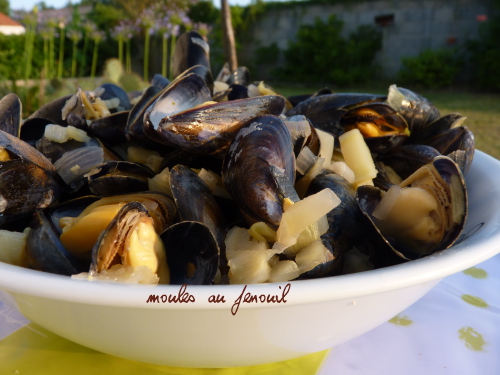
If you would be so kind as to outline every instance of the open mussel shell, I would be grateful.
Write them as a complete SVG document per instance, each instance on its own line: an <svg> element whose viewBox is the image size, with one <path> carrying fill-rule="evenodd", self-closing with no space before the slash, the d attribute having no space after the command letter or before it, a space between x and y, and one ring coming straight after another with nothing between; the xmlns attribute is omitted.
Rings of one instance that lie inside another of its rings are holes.
<svg viewBox="0 0 500 375"><path fill-rule="evenodd" d="M361 105L367 103L384 101L386 97L381 95L365 93L333 93L312 97L299 103L290 110L286 112L286 116L303 115L311 121L314 127L331 133L336 136L340 135L345 131L340 123L340 119L344 113L352 107Z"/></svg>
<svg viewBox="0 0 500 375"><path fill-rule="evenodd" d="M372 152L379 153L387 152L394 148L403 144L407 139L409 135L408 125L403 117L391 107L385 103L374 102L352 108L342 115L340 122L346 132L357 128L363 136L367 145Z"/></svg>
<svg viewBox="0 0 500 375"><path fill-rule="evenodd" d="M150 168L145 165L137 163L125 161L110 161L94 166L86 175L88 181L88 185L92 194L104 196L144 191L148 191L148 179L152 178L156 175Z"/></svg>
<svg viewBox="0 0 500 375"><path fill-rule="evenodd" d="M189 68L198 65L202 65L206 67L210 70L210 57L209 53L210 49L209 45L200 34L194 31L190 31L183 34L177 39L173 56L172 57L172 71L175 78Z"/></svg>
<svg viewBox="0 0 500 375"><path fill-rule="evenodd" d="M31 268L57 274L69 276L88 270L88 264L79 260L65 249L59 240L60 230L45 212L41 211L35 214L31 225L31 229L27 237L26 250L28 261L28 267Z"/></svg>
<svg viewBox="0 0 500 375"><path fill-rule="evenodd" d="M284 107L284 97L270 95L199 106L164 118L157 124L150 120L151 127L164 142L189 152L203 154L212 154L224 152L236 134L242 126L254 117L267 114L280 115ZM145 125L149 119L145 119Z"/></svg>
<svg viewBox="0 0 500 375"><path fill-rule="evenodd" d="M152 139L162 143L165 142L164 137L161 137L159 126L164 119L168 119L172 116L184 111L200 105L211 100L211 94L204 80L196 74L192 73L173 81L155 100L152 105L147 108L144 114L143 125L144 133Z"/></svg>
<svg viewBox="0 0 500 375"><path fill-rule="evenodd" d="M250 225L261 220L276 229L279 225L283 211L283 201L285 197L285 191L291 191L296 194L293 185L295 181L295 159L291 137L287 127L279 117L267 115L254 118L237 133L224 159L222 175L224 185L240 208ZM294 196L292 200L297 200Z"/></svg>
<svg viewBox="0 0 500 375"><path fill-rule="evenodd" d="M357 199L361 210L372 223L383 240L396 254L405 259L410 260L416 259L450 247L458 238L464 226L468 209L466 188L464 179L456 163L447 157L439 156L432 162L419 169L399 185L395 185L386 193L376 188L368 186L360 186L357 191ZM382 198L386 199L381 205Z"/></svg>
<svg viewBox="0 0 500 375"><path fill-rule="evenodd" d="M404 117L407 122L411 132L422 128L438 119L440 116L439 110L427 99L420 95L410 90L392 85L391 84L387 98L387 103Z"/></svg>
<svg viewBox="0 0 500 375"><path fill-rule="evenodd" d="M121 265L127 267L144 267L150 270L149 274L155 278L158 283L165 284L169 282L169 274L166 262L165 248L153 224L153 219L149 216L147 208L139 202L134 201L128 203L122 207L106 228L100 235L92 250L92 259L90 267L90 275L112 269L116 265ZM121 274L118 270L117 275Z"/></svg>
<svg viewBox="0 0 500 375"><path fill-rule="evenodd" d="M50 209L50 216L52 220L58 223L60 218L65 217L77 217L80 215L85 216L94 209L100 207L107 205L112 205L122 203L127 203L136 201L141 203L148 209L148 213L154 220L156 232L160 233L173 223L177 215L177 210L175 205L171 198L164 194L157 192L145 191L127 194L122 194L107 196L86 196L70 200L60 204Z"/></svg>
<svg viewBox="0 0 500 375"><path fill-rule="evenodd" d="M127 194L121 194L103 197L100 202L100 204L112 204L122 202L129 202L136 201L142 203L148 210L148 214L154 219L156 231L160 233L173 223L177 215L177 209L171 198L164 194L158 192L148 191L144 191Z"/></svg>
<svg viewBox="0 0 500 375"><path fill-rule="evenodd" d="M208 285L212 283L216 275L219 265L219 251L216 239L210 229L205 225L199 222L189 221L184 221L173 225L161 234L160 237L164 244L167 254L167 260L170 271L170 283L178 285L186 284L189 285Z"/></svg>
<svg viewBox="0 0 500 375"><path fill-rule="evenodd" d="M140 203L135 201L128 203L122 207L118 213L99 237L92 251L92 264L91 269L100 272L107 270L115 264L122 264L126 251L133 251L125 245L127 238L131 232L135 230L135 227L139 221L148 216L148 211L146 207Z"/></svg>
<svg viewBox="0 0 500 375"><path fill-rule="evenodd" d="M0 101L0 130L8 133L14 136L19 137L22 120L22 105L21 101L17 95L13 93L9 93L3 97Z"/></svg>

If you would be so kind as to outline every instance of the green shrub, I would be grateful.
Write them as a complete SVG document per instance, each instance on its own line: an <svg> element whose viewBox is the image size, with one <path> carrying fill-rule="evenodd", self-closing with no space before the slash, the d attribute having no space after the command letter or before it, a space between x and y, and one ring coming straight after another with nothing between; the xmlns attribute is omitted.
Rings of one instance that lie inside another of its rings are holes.
<svg viewBox="0 0 500 375"><path fill-rule="evenodd" d="M423 51L416 57L402 57L403 68L399 72L399 79L402 83L416 85L432 89L448 87L452 85L461 69L463 65L463 59L459 57L456 51L451 49L440 49L432 50L428 49Z"/></svg>
<svg viewBox="0 0 500 375"><path fill-rule="evenodd" d="M296 40L290 43L288 49L284 51L285 65L280 71L280 79L305 83L332 83L342 86L360 83L373 78L376 68L373 62L377 51L381 49L382 37L380 31L371 25L362 25L345 39L342 35L343 22L332 15L325 23L318 18L313 25L303 25L298 29Z"/></svg>
<svg viewBox="0 0 500 375"><path fill-rule="evenodd" d="M470 55L471 70L473 74L472 81L473 85L480 89L496 91L500 91L500 46L498 43L498 36L500 32L500 17L496 17L489 21L484 23L483 27L480 29L479 38L468 42L467 49ZM500 4L496 4L496 9L500 10Z"/></svg>

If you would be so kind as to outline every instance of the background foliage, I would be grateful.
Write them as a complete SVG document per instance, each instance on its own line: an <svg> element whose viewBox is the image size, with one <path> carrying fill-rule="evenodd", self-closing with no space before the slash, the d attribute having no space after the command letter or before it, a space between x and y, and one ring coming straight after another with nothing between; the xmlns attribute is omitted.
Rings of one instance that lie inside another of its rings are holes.
<svg viewBox="0 0 500 375"><path fill-rule="evenodd" d="M434 50L425 50L415 57L408 57L402 58L403 68L399 73L399 80L403 83L433 89L449 87L453 84L456 78L463 66L464 62L455 49L438 49Z"/></svg>
<svg viewBox="0 0 500 375"><path fill-rule="evenodd" d="M279 69L279 77L284 80L302 82L330 82L342 86L358 83L368 79L376 73L374 62L375 54L381 47L382 37L380 31L369 25L362 25L346 38L342 37L343 22L332 15L324 22L317 18L313 25L303 25L299 28L296 41L290 43L288 49L284 51L285 63L283 69Z"/></svg>

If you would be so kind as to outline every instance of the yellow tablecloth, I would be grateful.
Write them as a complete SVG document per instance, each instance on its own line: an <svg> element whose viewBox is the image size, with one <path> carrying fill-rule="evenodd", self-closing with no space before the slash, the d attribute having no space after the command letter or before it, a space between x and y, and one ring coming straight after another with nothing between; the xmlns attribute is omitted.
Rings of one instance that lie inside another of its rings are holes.
<svg viewBox="0 0 500 375"><path fill-rule="evenodd" d="M225 369L192 369L151 365L123 359L95 351L74 343L50 332L32 323L28 323L13 333L0 340L0 374L30 374L43 375L66 374L78 375L101 374L115 374L126 375L131 374L206 375L234 374L239 375L265 375L288 374L313 375L317 373L329 351L324 351L288 361L256 366ZM14 311L2 304L0 299L0 316L4 317L3 324L6 325L7 319L12 324L22 325L27 322Z"/></svg>

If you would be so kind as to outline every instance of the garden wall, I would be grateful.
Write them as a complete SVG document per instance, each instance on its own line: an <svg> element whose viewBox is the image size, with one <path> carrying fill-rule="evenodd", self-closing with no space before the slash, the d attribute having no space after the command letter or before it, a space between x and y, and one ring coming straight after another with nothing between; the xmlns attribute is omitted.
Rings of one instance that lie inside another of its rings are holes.
<svg viewBox="0 0 500 375"><path fill-rule="evenodd" d="M258 19L249 32L248 41L244 44L240 54L243 61L250 61L258 48L269 46L274 43L282 50L286 49L289 41L294 39L300 24L313 24L316 16L325 21L334 13L344 24L343 34L347 35L363 24L375 25L381 29L383 37L382 50L378 53L377 61L382 68L383 78L394 78L402 66L401 57L418 55L422 50L427 49L463 47L467 40L477 38L480 25L491 17L489 0L459 0L455 1L443 0L376 0L374 1L353 1L342 4L293 4L269 10Z"/></svg>

